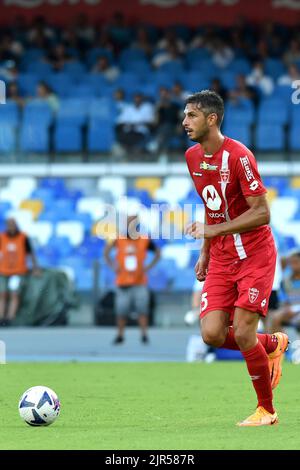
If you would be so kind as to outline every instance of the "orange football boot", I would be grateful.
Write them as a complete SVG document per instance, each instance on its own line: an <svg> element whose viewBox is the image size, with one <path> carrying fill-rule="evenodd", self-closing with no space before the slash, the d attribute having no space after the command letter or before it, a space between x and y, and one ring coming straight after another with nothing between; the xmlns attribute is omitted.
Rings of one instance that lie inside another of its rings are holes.
<svg viewBox="0 0 300 470"><path fill-rule="evenodd" d="M236 424L240 427L253 426L258 426L273 425L278 423L278 416L276 412L273 414L267 411L264 407L260 406L258 406L254 414L251 415L243 421Z"/></svg>
<svg viewBox="0 0 300 470"><path fill-rule="evenodd" d="M274 352L268 354L269 363L269 367L271 378L271 384L273 390L278 385L282 375L282 363L284 356L285 351L288 349L288 343L289 345L288 336L284 333L278 332L273 334L277 337L278 343L277 347Z"/></svg>

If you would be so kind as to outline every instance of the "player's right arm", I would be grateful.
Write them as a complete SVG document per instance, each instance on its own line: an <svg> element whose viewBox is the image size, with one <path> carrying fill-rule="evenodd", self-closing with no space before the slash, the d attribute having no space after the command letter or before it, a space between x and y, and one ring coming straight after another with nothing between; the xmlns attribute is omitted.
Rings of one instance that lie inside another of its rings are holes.
<svg viewBox="0 0 300 470"><path fill-rule="evenodd" d="M197 262L195 266L195 268L196 278L201 282L205 280L207 274L210 255L210 251L211 239L204 239L202 248ZM205 223L207 223L207 219L205 214Z"/></svg>

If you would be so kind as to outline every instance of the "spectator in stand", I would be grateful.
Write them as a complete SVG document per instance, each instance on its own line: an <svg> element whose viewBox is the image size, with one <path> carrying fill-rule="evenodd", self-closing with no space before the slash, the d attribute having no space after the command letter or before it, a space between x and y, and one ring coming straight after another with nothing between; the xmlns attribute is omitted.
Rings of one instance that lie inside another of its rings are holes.
<svg viewBox="0 0 300 470"><path fill-rule="evenodd" d="M13 34L15 33L11 32L13 33L6 33L2 35L0 42L0 63L6 61L12 61L17 62L24 50L23 46L20 41L14 39Z"/></svg>
<svg viewBox="0 0 300 470"><path fill-rule="evenodd" d="M132 47L136 49L140 49L143 53L144 52L145 56L149 61L152 55L153 47L149 38L149 35L146 28L142 27L137 28L136 36L136 40L133 42Z"/></svg>
<svg viewBox="0 0 300 470"><path fill-rule="evenodd" d="M168 44L167 48L165 50L161 50L161 51L154 55L154 57L152 61L152 64L154 68L158 68L162 66L164 64L168 62L175 61L182 63L182 58L176 44Z"/></svg>
<svg viewBox="0 0 300 470"><path fill-rule="evenodd" d="M274 84L273 79L265 74L264 70L264 66L262 62L259 61L255 63L251 72L246 78L246 84L256 88L263 96L268 96L272 94L274 89Z"/></svg>
<svg viewBox="0 0 300 470"><path fill-rule="evenodd" d="M19 305L19 295L22 279L28 272L27 256L30 256L34 275L38 275L40 272L37 266L37 261L30 242L27 236L20 231L15 220L9 217L6 222L6 231L0 234L0 251L1 255L0 260L0 324L3 326L8 326L14 321ZM8 294L10 298L8 306L6 305Z"/></svg>
<svg viewBox="0 0 300 470"><path fill-rule="evenodd" d="M215 38L209 47L210 52L211 50L212 57L212 61L216 66L220 68L224 68L228 67L234 58L234 53L233 51L225 42L218 38Z"/></svg>
<svg viewBox="0 0 300 470"><path fill-rule="evenodd" d="M112 40L116 45L117 51L129 45L131 38L131 33L129 28L126 24L125 16L120 12L116 12L113 17L113 19L107 30Z"/></svg>
<svg viewBox="0 0 300 470"><path fill-rule="evenodd" d="M209 87L210 90L214 91L219 94L222 98L224 100L226 100L227 96L227 91L223 86L221 80L218 78L213 78Z"/></svg>
<svg viewBox="0 0 300 470"><path fill-rule="evenodd" d="M17 82L12 82L7 85L7 91L6 89L7 97L8 99L15 102L19 107L23 107L25 103L25 101L23 97L20 94L19 88Z"/></svg>
<svg viewBox="0 0 300 470"><path fill-rule="evenodd" d="M118 67L110 65L107 57L105 56L100 56L95 64L92 69L92 73L98 73L102 75L108 82L112 82L116 80L118 77L120 73L120 71Z"/></svg>
<svg viewBox="0 0 300 470"><path fill-rule="evenodd" d="M300 80L300 71L296 64L289 64L287 73L283 75L278 78L277 84L281 86L291 86L294 81L299 80Z"/></svg>
<svg viewBox="0 0 300 470"><path fill-rule="evenodd" d="M177 135L183 135L180 128L180 134L178 130L179 120L180 106L172 100L170 91L164 87L160 87L160 98L156 105L156 132L155 139L156 145L151 145L151 151L159 152L161 161L167 159L167 153L170 148L170 143L172 138Z"/></svg>
<svg viewBox="0 0 300 470"><path fill-rule="evenodd" d="M42 100L48 103L48 104L55 113L58 110L59 106L59 100L56 95L53 91L45 82L42 81L38 83L37 88L37 94L36 98L39 100Z"/></svg>
<svg viewBox="0 0 300 470"><path fill-rule="evenodd" d="M59 43L53 47L48 56L48 59L52 66L54 71L59 71L63 70L65 64L70 61L71 57L70 56L67 52L65 45L63 43Z"/></svg>
<svg viewBox="0 0 300 470"><path fill-rule="evenodd" d="M189 95L190 93L184 90L182 85L180 82L176 81L172 87L171 91L172 97L172 101L174 102L181 107Z"/></svg>
<svg viewBox="0 0 300 470"><path fill-rule="evenodd" d="M92 45L93 42L95 37L95 31L94 27L90 24L89 19L86 14L82 13L80 13L76 19L75 23L74 28L75 33L80 45L84 48L84 47Z"/></svg>
<svg viewBox="0 0 300 470"><path fill-rule="evenodd" d="M256 106L258 103L259 99L259 95L256 89L252 86L248 85L246 81L246 77L241 74L236 76L236 84L235 88L229 91L227 95L228 100L236 101L239 99L246 99L252 101L252 103Z"/></svg>
<svg viewBox="0 0 300 470"><path fill-rule="evenodd" d="M133 103L126 103L122 108L121 112L117 118L116 122L117 122L116 130L118 143L122 145L127 151L134 151L145 150L146 146L151 134L155 118L153 105L145 100L142 94L138 93L134 95Z"/></svg>
<svg viewBox="0 0 300 470"><path fill-rule="evenodd" d="M48 24L43 16L37 16L33 21L32 25L28 31L27 35L27 39L31 46L35 45L36 46L40 47L43 45L45 47L49 46L55 39L56 34L54 29Z"/></svg>
<svg viewBox="0 0 300 470"><path fill-rule="evenodd" d="M288 47L283 57L284 63L288 66L294 63L300 63L300 39L293 38L290 42Z"/></svg>
<svg viewBox="0 0 300 470"><path fill-rule="evenodd" d="M170 28L166 30L162 39L158 41L157 45L156 46L157 49L166 50L171 46L174 45L180 54L183 54L186 50L186 45L184 41L180 38L176 36L176 32L172 29L171 30Z"/></svg>
<svg viewBox="0 0 300 470"><path fill-rule="evenodd" d="M9 60L4 62L0 68L0 77L6 81L8 83L17 81L19 75L19 71L15 61L11 60Z"/></svg>

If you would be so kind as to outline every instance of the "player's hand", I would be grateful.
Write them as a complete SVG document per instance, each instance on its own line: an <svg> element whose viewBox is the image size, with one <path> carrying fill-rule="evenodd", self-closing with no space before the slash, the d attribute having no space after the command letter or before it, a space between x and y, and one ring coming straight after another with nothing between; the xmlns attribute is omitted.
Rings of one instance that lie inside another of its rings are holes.
<svg viewBox="0 0 300 470"><path fill-rule="evenodd" d="M208 270L209 259L209 255L205 253L202 253L199 258L195 266L195 271L197 280L201 282L205 280Z"/></svg>
<svg viewBox="0 0 300 470"><path fill-rule="evenodd" d="M215 226L211 225L212 226L199 222L191 222L186 228L185 233L191 236L195 239L208 239L212 238L216 236L216 233Z"/></svg>

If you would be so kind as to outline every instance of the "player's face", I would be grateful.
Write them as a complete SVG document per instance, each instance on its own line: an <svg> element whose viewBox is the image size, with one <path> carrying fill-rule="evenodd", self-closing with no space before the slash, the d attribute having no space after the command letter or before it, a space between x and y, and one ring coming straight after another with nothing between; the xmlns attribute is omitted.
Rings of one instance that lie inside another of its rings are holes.
<svg viewBox="0 0 300 470"><path fill-rule="evenodd" d="M207 120L207 118L202 111L198 108L196 104L188 103L184 111L185 117L182 124L189 138L193 141L199 142L200 143L204 141L207 137L209 132L209 126Z"/></svg>

